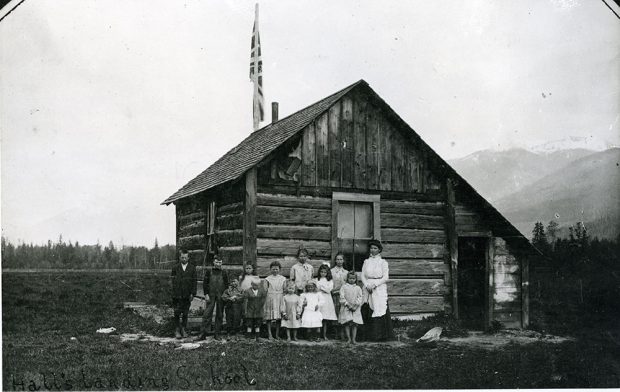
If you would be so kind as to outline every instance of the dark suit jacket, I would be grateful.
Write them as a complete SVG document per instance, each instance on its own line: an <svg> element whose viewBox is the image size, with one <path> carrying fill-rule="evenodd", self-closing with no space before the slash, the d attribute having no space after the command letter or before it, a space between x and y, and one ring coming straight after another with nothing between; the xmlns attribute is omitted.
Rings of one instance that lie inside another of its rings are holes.
<svg viewBox="0 0 620 392"><path fill-rule="evenodd" d="M263 318L263 308L265 301L266 295L266 291L262 284L260 285L256 295L255 296L251 288L244 291L244 317L249 318Z"/></svg>
<svg viewBox="0 0 620 392"><path fill-rule="evenodd" d="M197 289L197 275L195 266L190 263L189 262L184 272L183 269L179 261L172 269L172 298L187 298L191 295L196 295Z"/></svg>

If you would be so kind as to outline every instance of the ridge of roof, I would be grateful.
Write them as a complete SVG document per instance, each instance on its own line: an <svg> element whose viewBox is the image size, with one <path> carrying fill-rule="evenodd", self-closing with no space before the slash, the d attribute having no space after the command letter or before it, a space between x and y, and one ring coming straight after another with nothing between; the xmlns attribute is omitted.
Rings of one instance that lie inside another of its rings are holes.
<svg viewBox="0 0 620 392"><path fill-rule="evenodd" d="M183 198L191 196L240 177L250 168L257 164L269 154L330 108L334 103L355 88L359 86L366 86L372 97L386 107L390 115L405 128L409 130L408 135L415 138L417 142L437 160L450 177L457 180L472 192L475 198L481 200L483 211L496 217L509 228L508 233L503 237L510 237L522 239L537 253L542 253L490 203L481 195L419 136L416 131L395 112L369 85L364 79L360 80L281 119L274 123L269 124L253 132L241 142L226 153L210 166L161 203L166 205Z"/></svg>
<svg viewBox="0 0 620 392"><path fill-rule="evenodd" d="M538 255L543 253L538 249L505 217L469 183L445 160L427 144L413 128L405 121L401 118L399 114L372 89L368 86L372 96L388 109L389 114L393 116L401 125L410 130L409 135L415 137L416 141L422 145L422 147L433 155L435 159L438 159L440 164L447 172L450 177L455 179L466 187L468 191L473 193L474 197L482 201L482 208L486 212L498 217L500 221L508 226L511 235L502 237L507 237L522 238Z"/></svg>
<svg viewBox="0 0 620 392"><path fill-rule="evenodd" d="M360 80L285 117L274 123L269 124L253 132L237 145L222 156L205 170L199 174L161 203L166 205L181 199L204 191L226 182L237 179L253 166L258 163L270 153L327 110L335 102L347 93L360 85L369 86L365 80Z"/></svg>

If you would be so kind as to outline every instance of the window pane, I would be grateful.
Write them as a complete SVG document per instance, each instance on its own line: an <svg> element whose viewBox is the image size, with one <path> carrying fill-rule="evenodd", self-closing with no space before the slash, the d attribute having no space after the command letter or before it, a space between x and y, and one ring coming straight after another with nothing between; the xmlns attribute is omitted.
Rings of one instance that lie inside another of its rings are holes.
<svg viewBox="0 0 620 392"><path fill-rule="evenodd" d="M345 261L344 268L350 271L352 270L361 271L363 262L369 255L368 244L368 240L340 239L338 245L338 251L344 253Z"/></svg>
<svg viewBox="0 0 620 392"><path fill-rule="evenodd" d="M367 239L372 238L373 234L372 221L372 205L369 203L354 203L354 218L355 234L355 238L365 238Z"/></svg>
<svg viewBox="0 0 620 392"><path fill-rule="evenodd" d="M353 203L339 202L338 211L338 238L354 238L354 207Z"/></svg>

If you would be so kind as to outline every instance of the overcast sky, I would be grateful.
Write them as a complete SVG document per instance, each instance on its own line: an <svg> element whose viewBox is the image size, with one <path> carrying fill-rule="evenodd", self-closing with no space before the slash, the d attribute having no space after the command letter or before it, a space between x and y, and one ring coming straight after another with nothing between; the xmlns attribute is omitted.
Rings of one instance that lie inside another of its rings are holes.
<svg viewBox="0 0 620 392"><path fill-rule="evenodd" d="M254 1L98 1L26 0L0 23L0 105L2 193L2 233L10 239L39 243L59 236L86 243L146 244L174 242L174 207L158 204L252 132L252 88L248 75ZM462 1L312 1L260 1L260 21L266 102L279 101L281 118L362 78L446 160L483 149L534 145L569 136L589 137L620 145L619 114L620 22L600 0Z"/></svg>

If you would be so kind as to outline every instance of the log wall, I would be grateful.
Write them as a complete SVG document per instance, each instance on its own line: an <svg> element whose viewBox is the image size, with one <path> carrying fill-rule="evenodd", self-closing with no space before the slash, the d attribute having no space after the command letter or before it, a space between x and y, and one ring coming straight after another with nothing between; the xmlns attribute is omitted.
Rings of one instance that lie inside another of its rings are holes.
<svg viewBox="0 0 620 392"><path fill-rule="evenodd" d="M191 197L180 201L176 203L177 239L176 243L178 248L184 247L188 250L190 258L190 262L196 265L201 265L204 257L206 245L206 215L205 204L201 198Z"/></svg>
<svg viewBox="0 0 620 392"><path fill-rule="evenodd" d="M458 235L463 236L471 235L472 236L484 234L487 235L491 233L488 223L481 215L480 213L476 212L473 208L462 203L457 203L455 207L455 214L456 228Z"/></svg>
<svg viewBox="0 0 620 392"><path fill-rule="evenodd" d="M444 206L440 201L430 202L391 200L381 200L381 236L385 246L383 255L388 261L390 269L390 280L388 288L390 296L390 310L395 314L429 313L449 309L450 278L449 267L445 262L446 247L443 216ZM271 261L279 261L283 268L281 272L285 277L289 276L291 266L295 264L297 251L302 244L310 252L310 262L317 270L323 261L330 261L332 249L331 237L332 201L330 197L322 197L286 195L266 192L266 187L259 187L257 198L257 263L259 276L267 275Z"/></svg>
<svg viewBox="0 0 620 392"><path fill-rule="evenodd" d="M382 255L388 262L390 270L390 280L388 287L390 311L395 314L405 314L449 311L451 307L450 269L446 262L447 252L444 221L445 205L442 201L406 201L381 199L381 237L384 248Z"/></svg>
<svg viewBox="0 0 620 392"><path fill-rule="evenodd" d="M240 267L243 263L243 228L244 206L243 202L234 202L217 206L217 211L215 228L216 242L220 256L222 257L223 265L234 265Z"/></svg>
<svg viewBox="0 0 620 392"><path fill-rule="evenodd" d="M324 197L298 196L267 193L257 193L257 266L259 275L263 276L269 274L269 264L274 261L279 261L283 268L281 272L285 277L289 276L291 266L297 262L296 255L301 244L309 251L310 262L317 270L323 261L329 261L331 253L331 199Z"/></svg>
<svg viewBox="0 0 620 392"><path fill-rule="evenodd" d="M198 266L202 266L205 256L207 245L207 228L208 206L211 201L215 201L216 209L216 215L213 242L218 249L225 265L237 266L242 264L243 228L243 191L239 183L233 183L211 191L183 199L175 203L176 209L176 243L178 248L183 247L188 249L191 262Z"/></svg>

